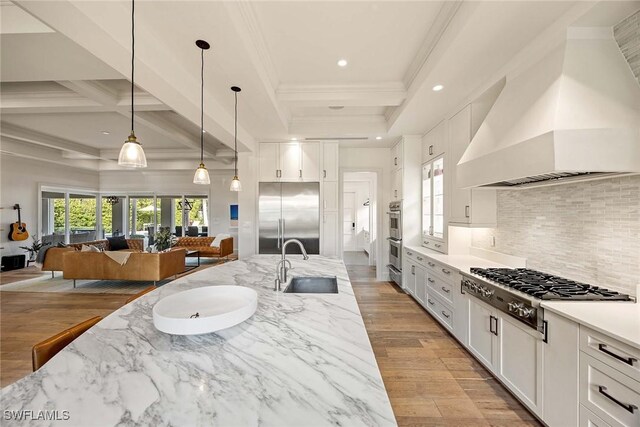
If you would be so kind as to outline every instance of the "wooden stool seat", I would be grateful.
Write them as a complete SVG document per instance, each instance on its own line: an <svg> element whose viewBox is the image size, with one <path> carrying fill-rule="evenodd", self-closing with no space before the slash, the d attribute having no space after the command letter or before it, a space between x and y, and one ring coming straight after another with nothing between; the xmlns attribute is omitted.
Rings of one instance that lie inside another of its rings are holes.
<svg viewBox="0 0 640 427"><path fill-rule="evenodd" d="M103 317L97 316L80 323L53 336L33 346L32 351L32 357L33 371L37 370L41 367L60 351L90 328L100 321Z"/></svg>

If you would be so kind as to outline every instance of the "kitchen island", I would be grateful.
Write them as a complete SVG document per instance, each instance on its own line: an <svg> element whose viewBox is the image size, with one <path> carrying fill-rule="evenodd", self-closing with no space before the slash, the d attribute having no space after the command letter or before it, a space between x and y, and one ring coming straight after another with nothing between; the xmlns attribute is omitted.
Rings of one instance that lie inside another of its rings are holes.
<svg viewBox="0 0 640 427"><path fill-rule="evenodd" d="M342 261L315 256L306 261L291 255L293 267L289 276L337 276L339 294L287 294L273 291L277 256L258 256L203 270L169 283L114 312L62 351L38 371L3 389L0 400L3 411L57 411L68 411L69 421L4 421L9 425L80 425L84 426L139 425L205 425L234 426L270 425L285 426L348 425L396 425L395 420L349 279ZM180 291L210 285L237 285L250 287L258 291L258 308L252 318L237 326L211 334L196 336L173 336L157 331L153 325L152 308L159 299Z"/></svg>

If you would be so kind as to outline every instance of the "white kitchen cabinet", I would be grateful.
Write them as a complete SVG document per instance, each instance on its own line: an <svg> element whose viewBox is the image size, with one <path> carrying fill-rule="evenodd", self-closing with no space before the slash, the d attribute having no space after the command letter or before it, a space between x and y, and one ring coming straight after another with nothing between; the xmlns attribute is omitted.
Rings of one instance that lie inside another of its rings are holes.
<svg viewBox="0 0 640 427"><path fill-rule="evenodd" d="M403 166L403 142L402 140L392 147L391 152L391 162L392 160L391 169L394 170L400 170Z"/></svg>
<svg viewBox="0 0 640 427"><path fill-rule="evenodd" d="M338 211L330 212L325 211L322 215L323 224L322 225L322 256L333 257L338 256L339 252L338 225Z"/></svg>
<svg viewBox="0 0 640 427"><path fill-rule="evenodd" d="M322 205L324 211L337 211L339 203L338 191L338 182L325 182L323 185L323 207Z"/></svg>
<svg viewBox="0 0 640 427"><path fill-rule="evenodd" d="M391 184L392 182L391 191L391 200L395 201L402 199L403 181L402 172L404 171L401 169L394 169L391 173L391 179L392 177Z"/></svg>
<svg viewBox="0 0 640 427"><path fill-rule="evenodd" d="M415 297L420 304L425 305L427 296L426 281L427 276L426 271L423 267L418 264L414 264L415 280Z"/></svg>
<svg viewBox="0 0 640 427"><path fill-rule="evenodd" d="M339 146L337 142L324 142L322 145L322 180L325 182L329 181L334 182L338 182L339 158Z"/></svg>
<svg viewBox="0 0 640 427"><path fill-rule="evenodd" d="M298 181L302 178L301 155L301 147L299 142L291 142L289 143L283 143L279 144L279 161L280 177L282 181Z"/></svg>
<svg viewBox="0 0 640 427"><path fill-rule="evenodd" d="M301 177L303 181L316 182L320 181L320 143L309 142L300 144L301 160L300 168L301 170Z"/></svg>
<svg viewBox="0 0 640 427"><path fill-rule="evenodd" d="M454 313L453 326L453 334L464 346L468 346L468 327L469 305L469 296L463 292L460 284L461 278L459 274L456 274L456 286L453 287L453 309Z"/></svg>
<svg viewBox="0 0 640 427"><path fill-rule="evenodd" d="M450 184L448 193L450 206L449 215L449 224L478 227L495 227L497 219L497 213L496 190L490 189L478 189L460 188L457 183L456 173L448 174ZM471 103L448 121L449 132L449 150L447 156L451 170L455 172L457 165L470 143L472 136L472 108Z"/></svg>
<svg viewBox="0 0 640 427"><path fill-rule="evenodd" d="M467 332L468 350L489 369L494 371L498 362L497 345L497 318L492 308L473 297L469 297L469 308Z"/></svg>
<svg viewBox="0 0 640 427"><path fill-rule="evenodd" d="M422 165L422 245L438 252L447 253L447 248L446 241L447 237L446 218L446 205L445 182L446 176L444 156L439 156L430 162Z"/></svg>
<svg viewBox="0 0 640 427"><path fill-rule="evenodd" d="M273 182L278 181L280 177L279 160L279 143L261 143L259 151L259 182Z"/></svg>
<svg viewBox="0 0 640 427"><path fill-rule="evenodd" d="M497 354L498 362L496 366L496 374L519 399L537 415L542 415L542 362L543 340L540 333L510 316L495 309L494 316L498 319L494 321L497 341Z"/></svg>
<svg viewBox="0 0 640 427"><path fill-rule="evenodd" d="M442 121L436 126L424 135L422 139L422 162L424 163L429 162L446 151L447 143L447 125L446 121Z"/></svg>
<svg viewBox="0 0 640 427"><path fill-rule="evenodd" d="M585 408L585 407L580 404L579 427L612 427L599 417L592 412Z"/></svg>
<svg viewBox="0 0 640 427"><path fill-rule="evenodd" d="M549 427L557 427L574 426L578 424L578 365L579 353L578 349L579 331L579 325L567 319L547 310L544 314L546 325L546 341L543 345L543 389L542 393L543 401L543 411L542 418Z"/></svg>
<svg viewBox="0 0 640 427"><path fill-rule="evenodd" d="M416 263L407 256L405 256L402 261L403 273L403 277L402 281L404 290L415 298L416 290L416 274L415 269Z"/></svg>

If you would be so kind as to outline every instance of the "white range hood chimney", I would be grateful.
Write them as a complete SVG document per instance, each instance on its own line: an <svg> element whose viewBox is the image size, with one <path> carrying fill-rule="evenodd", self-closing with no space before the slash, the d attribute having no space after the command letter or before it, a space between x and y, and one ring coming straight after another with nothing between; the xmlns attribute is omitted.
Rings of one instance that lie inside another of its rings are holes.
<svg viewBox="0 0 640 427"><path fill-rule="evenodd" d="M640 173L640 87L613 37L611 28L569 28L565 42L526 71L512 78L507 78L506 85L460 160L457 169L457 181L463 187L502 187L509 188L544 183L558 183L558 179L592 178L603 174Z"/></svg>

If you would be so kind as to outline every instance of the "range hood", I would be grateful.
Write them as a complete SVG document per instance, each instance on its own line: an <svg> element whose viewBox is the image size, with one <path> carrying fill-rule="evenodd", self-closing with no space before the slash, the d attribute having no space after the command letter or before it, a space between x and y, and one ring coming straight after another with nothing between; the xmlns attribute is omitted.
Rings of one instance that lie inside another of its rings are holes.
<svg viewBox="0 0 640 427"><path fill-rule="evenodd" d="M569 28L565 41L532 67L512 78L508 78L504 88L458 163L457 181L461 187L513 188L586 179L617 174L640 173L640 87L616 42L610 28Z"/></svg>

